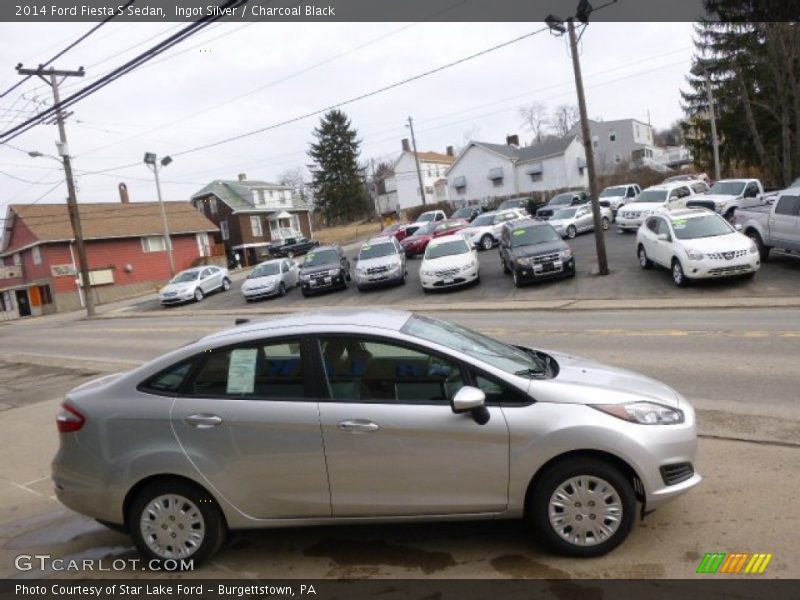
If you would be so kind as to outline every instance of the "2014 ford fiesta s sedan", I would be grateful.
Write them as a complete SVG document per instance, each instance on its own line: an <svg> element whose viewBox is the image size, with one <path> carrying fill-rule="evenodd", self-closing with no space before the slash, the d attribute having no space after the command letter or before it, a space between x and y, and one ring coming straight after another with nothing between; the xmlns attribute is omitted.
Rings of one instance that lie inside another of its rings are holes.
<svg viewBox="0 0 800 600"><path fill-rule="evenodd" d="M559 552L575 556L596 556L615 548L629 535L637 513L653 510L697 485L702 477L695 471L696 431L693 408L677 391L648 377L564 354L504 343L448 322L405 312L357 310L298 314L245 325L204 338L126 373L108 376L70 391L57 418L61 446L52 465L57 497L68 507L130 534L148 560L191 559L198 564L219 550L227 530L314 524L528 517L536 537Z"/></svg>

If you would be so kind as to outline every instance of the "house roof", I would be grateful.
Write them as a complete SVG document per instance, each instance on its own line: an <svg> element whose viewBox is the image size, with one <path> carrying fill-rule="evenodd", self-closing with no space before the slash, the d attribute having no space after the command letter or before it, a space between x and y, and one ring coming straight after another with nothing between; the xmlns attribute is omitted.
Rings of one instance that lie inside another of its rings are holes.
<svg viewBox="0 0 800 600"><path fill-rule="evenodd" d="M504 144L495 144L477 141L471 141L459 155L458 160L473 146L482 148L511 160L521 163L537 160L556 155L563 154L573 141L580 136L575 133L563 137L544 141L542 143L530 146L520 147Z"/></svg>
<svg viewBox="0 0 800 600"><path fill-rule="evenodd" d="M292 189L287 186L258 180L217 180L210 183L191 196L192 199L212 194L227 205L235 212L273 212L275 208L257 206L251 201L253 189L278 190ZM298 198L293 196L290 209L308 210L308 205Z"/></svg>
<svg viewBox="0 0 800 600"><path fill-rule="evenodd" d="M78 203L83 235L84 239L96 239L134 237L163 234L163 226L159 202L116 203ZM12 227L15 220L19 218L40 242L73 240L73 235L67 204L16 204L8 207L7 227ZM180 234L217 231L217 227L186 201L164 202L171 234Z"/></svg>
<svg viewBox="0 0 800 600"><path fill-rule="evenodd" d="M451 163L455 161L455 157L447 154L443 154L435 152L430 151L426 152L417 152L417 156L420 161L434 162L445 163Z"/></svg>

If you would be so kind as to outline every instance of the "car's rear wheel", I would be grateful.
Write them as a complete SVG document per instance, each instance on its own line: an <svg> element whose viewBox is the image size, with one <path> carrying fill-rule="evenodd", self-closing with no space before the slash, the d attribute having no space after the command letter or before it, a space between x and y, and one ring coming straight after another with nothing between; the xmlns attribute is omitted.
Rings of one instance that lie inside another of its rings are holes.
<svg viewBox="0 0 800 600"><path fill-rule="evenodd" d="M556 463L548 468L538 479L530 497L529 516L540 537L556 551L566 555L580 557L591 557L603 555L622 543L632 528L635 517L636 499L631 481L617 467L598 459L586 457Z"/></svg>
<svg viewBox="0 0 800 600"><path fill-rule="evenodd" d="M279 284L278 293L279 296L285 296L286 294L286 287L284 283L280 282Z"/></svg>
<svg viewBox="0 0 800 600"><path fill-rule="evenodd" d="M673 259L671 268L673 283L678 287L683 287L687 285L687 279L684 272L681 263L676 257L675 259Z"/></svg>
<svg viewBox="0 0 800 600"><path fill-rule="evenodd" d="M195 289L194 294L194 298L196 302L199 302L203 300L204 296L203 290L199 287Z"/></svg>
<svg viewBox="0 0 800 600"><path fill-rule="evenodd" d="M481 238L480 243L481 248L486 251L491 250L494 245L494 240L492 236L487 234Z"/></svg>
<svg viewBox="0 0 800 600"><path fill-rule="evenodd" d="M223 279L222 286L223 291L228 291L231 286L231 282L227 277Z"/></svg>
<svg viewBox="0 0 800 600"><path fill-rule="evenodd" d="M566 231L566 237L570 239L574 239L576 237L577 231L574 225L569 225Z"/></svg>
<svg viewBox="0 0 800 600"><path fill-rule="evenodd" d="M161 480L148 485L133 499L128 516L128 526L134 542L139 550L148 560L163 564L167 561L175 561L175 566L180 569L184 561L193 561L195 566L210 558L224 542L226 531L224 519L214 499L201 488L183 480Z"/></svg>
<svg viewBox="0 0 800 600"><path fill-rule="evenodd" d="M638 257L640 266L644 269L648 269L652 268L653 264L651 260L647 256L645 248L640 243L638 250Z"/></svg>

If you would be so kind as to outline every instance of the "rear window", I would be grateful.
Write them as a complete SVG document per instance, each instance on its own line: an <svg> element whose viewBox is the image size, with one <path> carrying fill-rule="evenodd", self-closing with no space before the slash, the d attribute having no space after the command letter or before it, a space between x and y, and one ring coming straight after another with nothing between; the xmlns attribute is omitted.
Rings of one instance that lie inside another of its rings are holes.
<svg viewBox="0 0 800 600"><path fill-rule="evenodd" d="M142 383L139 387L140 391L166 395L176 395L180 389L188 374L192 365L192 361L190 360L169 367Z"/></svg>

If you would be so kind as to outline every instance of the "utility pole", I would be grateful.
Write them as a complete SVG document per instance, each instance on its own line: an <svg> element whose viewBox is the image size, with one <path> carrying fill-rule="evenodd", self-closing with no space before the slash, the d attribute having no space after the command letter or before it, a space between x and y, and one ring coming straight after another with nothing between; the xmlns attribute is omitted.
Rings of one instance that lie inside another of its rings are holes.
<svg viewBox="0 0 800 600"><path fill-rule="evenodd" d="M577 43L578 39L575 30L575 20L580 21L584 26L588 25L589 17L593 9L588 0L580 0L575 16L562 20L551 14L544 20L554 35L562 35L568 31L581 123L581 130L583 139L589 183L589 191L594 223L596 250L598 265L598 274L604 276L609 274L604 231L602 225L602 218L599 202L599 192L597 183L592 142L584 91Z"/></svg>
<svg viewBox="0 0 800 600"><path fill-rule="evenodd" d="M426 206L426 199L425 192L418 156L413 126L413 121L411 115L408 118L408 126L410 130L412 142L412 148L414 153L419 185L420 187L420 192L422 200L422 204Z"/></svg>
<svg viewBox="0 0 800 600"><path fill-rule="evenodd" d="M709 110L709 116L711 132L715 175L715 181L721 180L721 171L719 153L719 145L716 122L713 93L712 90L709 69L714 64L710 62L700 62L691 70L692 74L698 75L701 70L705 80Z"/></svg>
<svg viewBox="0 0 800 600"><path fill-rule="evenodd" d="M157 189L157 195L160 207L164 239L167 251L168 261L171 277L175 276L175 269L173 253L173 249L166 211L161 192L159 174L159 162L155 153L147 152L144 158L144 163L153 170ZM163 168L172 162L171 157L167 156L160 160L160 164Z"/></svg>
<svg viewBox="0 0 800 600"><path fill-rule="evenodd" d="M90 275L79 212L64 123L64 114L59 107L56 112L56 121L59 129L60 143L58 147L58 152L62 159L68 191L67 206L80 264L80 279L84 294L86 312L88 317L96 316L94 301L91 291ZM39 77L52 88L54 104L57 108L60 103L59 88L60 83L68 77L82 77L85 73L82 67L78 71L60 70L53 68L45 69L41 67L34 69L25 69L19 64L16 71L21 75L34 75Z"/></svg>

